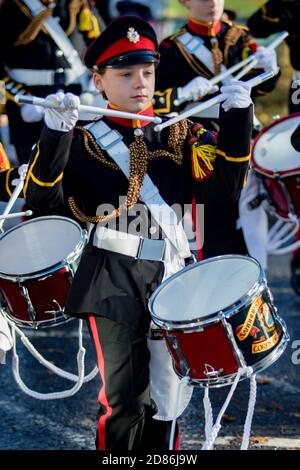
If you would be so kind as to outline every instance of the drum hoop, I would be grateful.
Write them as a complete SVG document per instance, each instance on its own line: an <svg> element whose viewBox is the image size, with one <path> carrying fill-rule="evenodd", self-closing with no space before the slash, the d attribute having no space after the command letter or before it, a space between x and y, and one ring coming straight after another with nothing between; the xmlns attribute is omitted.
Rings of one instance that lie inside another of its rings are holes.
<svg viewBox="0 0 300 470"><path fill-rule="evenodd" d="M58 314L56 318L45 320L39 320L35 321L31 320L26 321L12 316L9 312L8 313L4 307L1 311L2 311L7 318L21 328L28 329L32 330L33 329L37 330L43 328L61 326L62 323L66 323L72 320L76 319L76 317L72 317L65 314L63 310L56 311Z"/></svg>
<svg viewBox="0 0 300 470"><path fill-rule="evenodd" d="M296 174L300 173L300 167L290 170L280 171L274 172L270 170L267 170L259 165L256 161L254 155L254 151L257 143L262 135L264 134L273 127L275 127L278 123L283 122L292 118L296 117L300 117L300 112L298 112L281 118L268 125L266 128L262 129L259 133L255 138L253 142L251 153L251 163L254 169L259 173L272 178L275 179L282 177L292 176Z"/></svg>
<svg viewBox="0 0 300 470"><path fill-rule="evenodd" d="M43 216L27 221L23 223L19 224L5 232L0 236L0 243L3 238L24 225L28 225L37 221L42 220L46 220L52 219L61 220L76 226L79 230L80 237L72 252L68 254L65 258L61 259L58 263L52 265L44 269L30 273L27 273L20 275L16 273L14 274L9 274L0 271L0 279L10 280L14 282L22 282L35 279L49 275L59 270L71 265L78 257L85 245L87 240L87 231L80 226L77 222L72 219L66 217L58 216Z"/></svg>
<svg viewBox="0 0 300 470"><path fill-rule="evenodd" d="M282 179L286 178L290 176L295 176L300 174L300 167L298 167L292 170L281 171L273 172L271 170L267 170L262 167L260 167L257 163L253 161L252 164L254 171L255 171L260 174L275 180Z"/></svg>
<svg viewBox="0 0 300 470"><path fill-rule="evenodd" d="M258 295L260 291L264 290L266 286L266 282L263 271L257 260L249 256L237 255L223 255L214 257L189 265L171 276L162 283L160 285L154 292L149 299L148 306L154 323L168 331L170 330L177 331L200 331L203 326L219 322L223 318L230 318L254 298ZM229 306L222 310L210 314L200 318L196 318L182 321L175 321L163 319L157 316L153 310L152 306L157 296L167 283L180 276L183 271L185 272L196 268L199 264L204 265L221 259L241 259L249 261L250 260L258 266L259 270L258 278L256 282L241 298L237 300L234 307Z"/></svg>

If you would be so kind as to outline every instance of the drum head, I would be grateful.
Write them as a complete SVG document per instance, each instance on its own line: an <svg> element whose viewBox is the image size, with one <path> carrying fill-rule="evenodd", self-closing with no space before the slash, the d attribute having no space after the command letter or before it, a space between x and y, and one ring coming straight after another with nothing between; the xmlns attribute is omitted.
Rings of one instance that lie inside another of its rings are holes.
<svg viewBox="0 0 300 470"><path fill-rule="evenodd" d="M227 255L210 259L191 265L167 279L154 293L150 299L149 306L151 312L154 318L168 322L190 322L207 318L212 315L222 310L223 312L238 301L248 293L259 280L261 271L260 265L254 259L241 256Z"/></svg>
<svg viewBox="0 0 300 470"><path fill-rule="evenodd" d="M4 233L0 239L0 273L8 275L14 275L18 276L42 271L59 263L71 254L72 254L80 242L82 237L82 229L77 223L67 218L56 216L51 216L34 219L21 224Z"/></svg>
<svg viewBox="0 0 300 470"><path fill-rule="evenodd" d="M272 176L272 174L279 174L286 175L300 172L300 152L295 149L291 141L292 136L300 123L300 114L296 114L280 120L274 123L259 134L254 145L252 155L252 159L254 167L258 172Z"/></svg>

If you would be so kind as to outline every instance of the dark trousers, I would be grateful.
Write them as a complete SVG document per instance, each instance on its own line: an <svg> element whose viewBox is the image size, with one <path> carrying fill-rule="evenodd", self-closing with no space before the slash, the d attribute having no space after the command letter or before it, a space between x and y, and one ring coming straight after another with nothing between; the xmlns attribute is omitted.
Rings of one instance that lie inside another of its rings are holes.
<svg viewBox="0 0 300 470"><path fill-rule="evenodd" d="M149 378L149 365L150 353L147 347L146 326L134 326L125 324L103 317L90 315L88 319L89 331L95 348L98 366L102 383L98 398L100 404L96 442L97 450L168 450L171 426L171 421L159 421L152 418L156 411L156 406L150 397ZM178 426L174 438L174 448L178 448Z"/></svg>

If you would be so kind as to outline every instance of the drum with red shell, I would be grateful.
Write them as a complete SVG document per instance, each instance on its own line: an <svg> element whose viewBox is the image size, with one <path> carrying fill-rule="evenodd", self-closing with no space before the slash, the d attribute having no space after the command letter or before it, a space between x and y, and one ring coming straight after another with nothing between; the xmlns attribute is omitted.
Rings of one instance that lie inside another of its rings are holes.
<svg viewBox="0 0 300 470"><path fill-rule="evenodd" d="M83 249L86 242L86 233L75 221L64 217L50 216L37 218L18 225L3 233L0 238L0 290L1 308L5 315L19 326L23 327L38 328L59 325L71 319L64 314L64 309L69 289Z"/></svg>
<svg viewBox="0 0 300 470"><path fill-rule="evenodd" d="M296 113L285 117L275 121L270 125L262 130L257 136L253 145L251 162L253 168L262 181L267 197L272 214L281 219L288 221L295 217L300 221L300 113Z"/></svg>
<svg viewBox="0 0 300 470"><path fill-rule="evenodd" d="M174 369L180 377L189 377L191 383L203 386L218 387L230 384L234 381L239 368L251 366L254 372L260 371L271 365L283 352L289 339L284 322L278 315L265 279L263 271L258 262L253 258L236 255L226 255L208 259L188 266L164 281L152 295L149 301L149 307L153 322L160 327L164 335L173 360Z"/></svg>

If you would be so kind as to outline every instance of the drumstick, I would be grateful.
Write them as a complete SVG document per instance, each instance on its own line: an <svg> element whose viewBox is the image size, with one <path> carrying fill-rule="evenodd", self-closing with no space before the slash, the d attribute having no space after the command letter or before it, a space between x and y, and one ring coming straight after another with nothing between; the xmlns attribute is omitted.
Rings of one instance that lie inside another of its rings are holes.
<svg viewBox="0 0 300 470"><path fill-rule="evenodd" d="M223 80L244 66L248 64L253 61L253 57L249 55L249 57L238 63L221 73L210 79L209 82L212 86L215 85ZM177 106L189 100L183 97L183 98L179 99L175 99L174 102L175 106Z"/></svg>
<svg viewBox="0 0 300 470"><path fill-rule="evenodd" d="M258 60L254 57L252 57L252 61L234 77L238 79L242 78L245 75L253 68L257 65ZM279 34L275 40L270 43L267 47L269 49L274 49L280 45L283 41L289 34L287 31L283 31L283 32Z"/></svg>
<svg viewBox="0 0 300 470"><path fill-rule="evenodd" d="M79 104L78 111L92 114L102 116L109 116L122 118L127 119L139 120L144 121L158 123L162 122L161 118L157 116L148 116L126 112L110 109L84 105ZM18 95L15 97L15 101L21 104L31 104L49 108L57 109L63 111L65 108L61 106L55 106L51 101L46 99L33 96L22 95Z"/></svg>
<svg viewBox="0 0 300 470"><path fill-rule="evenodd" d="M220 74L210 79L209 82L212 86L220 82L241 68L244 67L237 75L232 78L239 79L248 73L257 63L257 59L252 55L237 64L234 65ZM277 36L267 47L271 49L275 49L289 34L286 30ZM187 101L191 101L184 98L180 99L175 99L174 101L175 107Z"/></svg>
<svg viewBox="0 0 300 470"><path fill-rule="evenodd" d="M13 206L21 192L23 188L24 184L24 180L21 176L19 180L19 181L12 194L8 202L0 220L0 232L4 229L2 229L5 219L8 217L6 217L11 210Z"/></svg>
<svg viewBox="0 0 300 470"><path fill-rule="evenodd" d="M226 99L221 93L213 98L197 105L196 105L188 110L175 117L170 119L163 123L155 126L154 129L156 132L160 132L161 130L174 124L193 115L197 114L202 111L222 102ZM268 80L274 76L274 72L270 70L263 73L251 79L243 82L249 84L251 88L256 86L267 80Z"/></svg>
<svg viewBox="0 0 300 470"><path fill-rule="evenodd" d="M4 220L13 218L17 217L30 216L34 213L30 210L28 210L26 211L13 213L5 215L0 215L0 220Z"/></svg>

